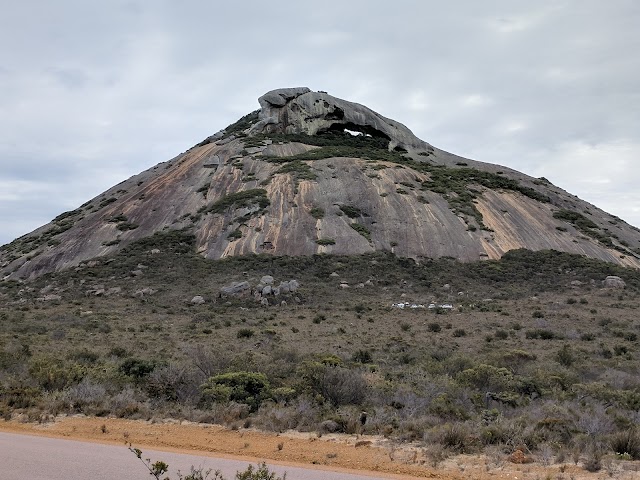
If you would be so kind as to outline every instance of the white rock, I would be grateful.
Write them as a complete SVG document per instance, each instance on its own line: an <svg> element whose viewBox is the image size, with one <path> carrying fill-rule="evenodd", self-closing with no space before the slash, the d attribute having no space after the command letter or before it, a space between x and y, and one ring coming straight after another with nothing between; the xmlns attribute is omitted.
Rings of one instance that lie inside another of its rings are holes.
<svg viewBox="0 0 640 480"><path fill-rule="evenodd" d="M604 288L607 288L622 289L626 287L626 284L623 279L618 276L608 276L603 280L602 284Z"/></svg>

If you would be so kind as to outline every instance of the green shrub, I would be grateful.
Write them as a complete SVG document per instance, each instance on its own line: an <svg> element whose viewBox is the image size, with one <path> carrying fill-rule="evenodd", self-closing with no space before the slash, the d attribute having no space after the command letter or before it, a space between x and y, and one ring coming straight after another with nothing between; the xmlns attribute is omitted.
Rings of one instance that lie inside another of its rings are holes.
<svg viewBox="0 0 640 480"><path fill-rule="evenodd" d="M575 357L571 348L567 343L556 353L556 360L562 365L566 367L570 367L575 361Z"/></svg>
<svg viewBox="0 0 640 480"><path fill-rule="evenodd" d="M254 335L255 331L249 328L242 328L238 330L236 335L238 339L245 338L250 338Z"/></svg>
<svg viewBox="0 0 640 480"><path fill-rule="evenodd" d="M350 218L357 218L361 216L363 216L363 212L358 208L354 206L350 205L339 205L339 209L346 215Z"/></svg>
<svg viewBox="0 0 640 480"><path fill-rule="evenodd" d="M553 213L554 218L568 222L581 232L586 235L597 240L606 246L613 247L614 245L611 239L611 235L605 231L604 233L600 231L600 227L595 223L581 214L570 210L562 209Z"/></svg>
<svg viewBox="0 0 640 480"><path fill-rule="evenodd" d="M116 228L119 230L124 231L133 230L139 227L138 226L138 225L134 223L128 222L119 222L121 223L117 223Z"/></svg>
<svg viewBox="0 0 640 480"><path fill-rule="evenodd" d="M361 405L365 400L368 388L367 383L360 372L340 367L326 366L322 368L319 384L321 395L335 406L348 405Z"/></svg>
<svg viewBox="0 0 640 480"><path fill-rule="evenodd" d="M463 385L467 385L480 390L501 391L508 390L514 387L514 376L507 368L484 364L479 364L472 368L464 370L456 376L456 380Z"/></svg>
<svg viewBox="0 0 640 480"><path fill-rule="evenodd" d="M314 207L309 211L310 215L316 219L320 219L324 218L325 214L325 210L319 207Z"/></svg>
<svg viewBox="0 0 640 480"><path fill-rule="evenodd" d="M114 223L127 222L127 220L128 220L126 216L122 214L119 214L119 215L112 217L107 221L110 223Z"/></svg>
<svg viewBox="0 0 640 480"><path fill-rule="evenodd" d="M234 230L228 234L227 239L231 240L229 241L234 241L238 239L242 238L243 234L241 230L240 229L236 229Z"/></svg>
<svg viewBox="0 0 640 480"><path fill-rule="evenodd" d="M69 356L69 358L81 364L90 365L96 363L100 356L99 354L93 351L89 350L85 348L78 351L72 352Z"/></svg>
<svg viewBox="0 0 640 480"><path fill-rule="evenodd" d="M52 391L61 390L82 380L86 374L87 370L86 366L73 363L68 364L57 358L45 357L32 358L29 364L29 373L32 379L36 381L40 388L46 391Z"/></svg>
<svg viewBox="0 0 640 480"><path fill-rule="evenodd" d="M609 444L612 451L623 456L625 454L630 456L634 460L640 460L640 429L637 427L632 427L612 434L609 438Z"/></svg>
<svg viewBox="0 0 640 480"><path fill-rule="evenodd" d="M357 223L352 223L354 224L350 224L351 228L353 229L369 241L371 241L371 237L370 232L365 226Z"/></svg>
<svg viewBox="0 0 640 480"><path fill-rule="evenodd" d="M256 110L242 117L238 120L224 129L224 136L221 138L227 138L234 134L236 135L240 134L245 130L258 121L259 115L260 110ZM197 145L199 146L210 142L203 143Z"/></svg>
<svg viewBox="0 0 640 480"><path fill-rule="evenodd" d="M256 411L262 402L270 397L270 384L265 374L254 372L238 371L212 376L201 386L201 390L204 397L211 400L223 398L228 395L228 400L249 405L251 411Z"/></svg>
<svg viewBox="0 0 640 480"><path fill-rule="evenodd" d="M241 472L237 472L236 475L235 480L286 480L286 474L281 477L276 475L276 473L269 470L265 463L261 463L256 469L251 465L248 466L246 470ZM221 477L220 480L226 480ZM184 480L190 480L185 478ZM192 480L198 480L197 478Z"/></svg>
<svg viewBox="0 0 640 480"><path fill-rule="evenodd" d="M360 349L353 353L352 358L353 362L364 363L362 364L371 363L373 360L372 355L370 351L365 349Z"/></svg>
<svg viewBox="0 0 640 480"><path fill-rule="evenodd" d="M559 338L555 333L549 330L543 329L536 329L534 330L527 330L525 333L525 337L528 339L536 339L549 340Z"/></svg>
<svg viewBox="0 0 640 480"><path fill-rule="evenodd" d="M336 243L334 239L330 238L320 238L322 239L317 239L316 242L317 244L322 246L335 245Z"/></svg>
<svg viewBox="0 0 640 480"><path fill-rule="evenodd" d="M123 374L136 379L141 379L147 377L157 366L156 362L152 361L145 360L137 358L127 358L120 364L119 369Z"/></svg>
<svg viewBox="0 0 640 480"><path fill-rule="evenodd" d="M303 180L315 180L317 176L309 165L300 160L297 160L286 163L280 169L275 172L277 174L284 174L288 173L292 175L296 181Z"/></svg>
<svg viewBox="0 0 640 480"><path fill-rule="evenodd" d="M202 193L206 196L207 193L210 188L211 184L211 182L208 182L196 190L197 193Z"/></svg>
<svg viewBox="0 0 640 480"><path fill-rule="evenodd" d="M497 330L494 335L496 339L501 339L503 340L508 338L508 332L504 330Z"/></svg>
<svg viewBox="0 0 640 480"><path fill-rule="evenodd" d="M438 442L445 447L450 449L458 453L470 453L474 446L475 440L469 429L466 425L458 423L447 424L438 432L437 437Z"/></svg>
<svg viewBox="0 0 640 480"><path fill-rule="evenodd" d="M115 356L113 357L123 358L127 356L129 352L123 347L117 346L112 348L111 348L109 352L108 353L109 356Z"/></svg>
<svg viewBox="0 0 640 480"><path fill-rule="evenodd" d="M231 209L248 208L257 205L260 209L264 209L269 206L270 202L266 195L268 193L263 189L251 189L230 194L207 206L202 207L197 211L200 213L208 213L219 214Z"/></svg>

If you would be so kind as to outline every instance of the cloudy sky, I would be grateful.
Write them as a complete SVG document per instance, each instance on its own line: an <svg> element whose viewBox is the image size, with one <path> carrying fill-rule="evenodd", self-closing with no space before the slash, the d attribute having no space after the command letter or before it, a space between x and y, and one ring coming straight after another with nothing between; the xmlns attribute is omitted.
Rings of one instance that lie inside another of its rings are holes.
<svg viewBox="0 0 640 480"><path fill-rule="evenodd" d="M410 127L418 137L438 147L470 158L504 165L541 177L640 227L640 2L633 0L546 0L358 1L252 1L235 2L148 0L24 0L3 3L0 27L0 244L6 243L90 199L120 181L172 157L258 107L256 98L270 89L301 85L363 104Z"/></svg>

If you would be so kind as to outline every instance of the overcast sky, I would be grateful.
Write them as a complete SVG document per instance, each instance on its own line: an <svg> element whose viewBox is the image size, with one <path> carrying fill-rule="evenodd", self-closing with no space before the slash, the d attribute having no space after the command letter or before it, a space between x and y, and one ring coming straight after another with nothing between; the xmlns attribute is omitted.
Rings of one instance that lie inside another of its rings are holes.
<svg viewBox="0 0 640 480"><path fill-rule="evenodd" d="M417 136L439 148L474 159L504 165L548 180L638 227L640 223L640 2L635 0L551 0L351 1L251 1L236 2L148 0L20 0L2 0L0 27L0 245L32 230L64 211L75 208L120 181L172 157L258 107L257 97L273 88L304 86L363 104L408 126Z"/></svg>

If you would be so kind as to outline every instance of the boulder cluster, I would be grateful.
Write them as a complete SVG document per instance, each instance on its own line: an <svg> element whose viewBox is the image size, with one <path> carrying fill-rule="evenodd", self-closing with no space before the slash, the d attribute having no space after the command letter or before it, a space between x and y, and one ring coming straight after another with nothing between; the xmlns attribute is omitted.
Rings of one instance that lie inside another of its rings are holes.
<svg viewBox="0 0 640 480"><path fill-rule="evenodd" d="M281 281L276 285L274 277L270 275L264 275L257 284L252 286L249 281L233 282L228 285L222 287L219 292L219 298L228 298L233 297L237 298L250 297L263 305L278 304L286 304L285 296L289 296L297 291L300 285L298 281L294 279L286 281ZM300 302L299 297L294 297L293 300Z"/></svg>

